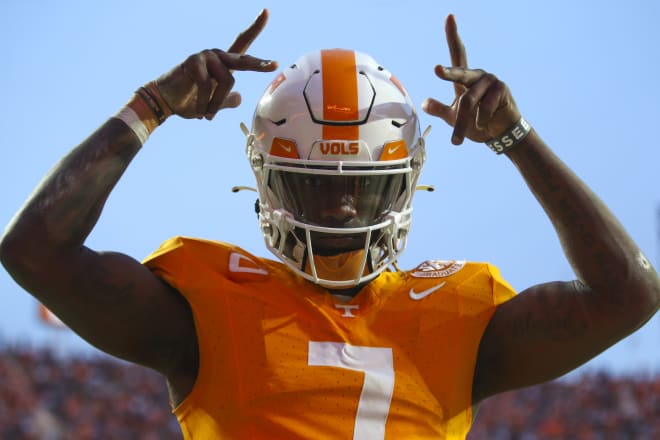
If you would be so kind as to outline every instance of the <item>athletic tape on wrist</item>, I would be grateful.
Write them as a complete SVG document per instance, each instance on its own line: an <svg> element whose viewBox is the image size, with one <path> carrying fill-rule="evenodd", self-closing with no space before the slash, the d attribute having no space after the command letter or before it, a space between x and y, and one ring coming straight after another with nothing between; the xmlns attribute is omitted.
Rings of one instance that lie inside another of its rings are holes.
<svg viewBox="0 0 660 440"><path fill-rule="evenodd" d="M129 106L124 106L115 116L116 118L121 120L135 133L139 140L141 145L144 145L149 136L149 131L145 125L134 110Z"/></svg>
<svg viewBox="0 0 660 440"><path fill-rule="evenodd" d="M501 135L487 141L486 144L491 150L498 154L505 153L520 143L531 131L531 126L522 116L514 125Z"/></svg>

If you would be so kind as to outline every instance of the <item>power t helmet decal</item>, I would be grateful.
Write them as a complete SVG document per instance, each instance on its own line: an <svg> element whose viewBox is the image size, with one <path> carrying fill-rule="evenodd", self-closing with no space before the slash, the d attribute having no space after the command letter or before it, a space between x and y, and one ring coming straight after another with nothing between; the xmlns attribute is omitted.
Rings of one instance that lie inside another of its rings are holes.
<svg viewBox="0 0 660 440"><path fill-rule="evenodd" d="M251 130L247 135L247 155L256 178L259 197L259 222L268 249L302 277L327 287L337 288L354 286L374 278L398 258L404 249L411 222L411 204L417 180L425 158L424 145L415 108L406 91L396 78L367 55L351 50L333 49L309 53L279 74L263 93L255 111Z"/></svg>

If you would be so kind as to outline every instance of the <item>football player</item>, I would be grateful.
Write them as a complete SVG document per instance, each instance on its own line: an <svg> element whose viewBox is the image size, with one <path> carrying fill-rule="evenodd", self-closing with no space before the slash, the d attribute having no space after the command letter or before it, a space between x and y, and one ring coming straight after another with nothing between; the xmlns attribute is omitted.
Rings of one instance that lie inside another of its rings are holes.
<svg viewBox="0 0 660 440"><path fill-rule="evenodd" d="M193 55L165 75L139 89L124 107L57 164L11 222L2 240L2 261L15 280L90 343L117 357L155 369L167 379L174 410L186 439L237 438L353 438L357 439L464 438L471 427L474 406L491 395L555 378L577 367L641 326L658 310L660 281L646 258L604 204L554 154L521 115L506 85L491 73L469 68L453 15L447 18L446 31L452 66L436 66L438 78L453 83L457 99L447 104L428 98L422 108L453 126L452 143L461 144L466 138L487 144L494 152L513 161L551 220L578 279L532 286L517 295L491 264L452 260L429 260L402 272L395 263L406 247L418 177L425 160L425 142L414 105L405 89L391 72L364 53L339 48L308 53L275 77L258 102L250 129L245 126L247 158L257 180L259 229L276 260L255 256L233 244L187 237L172 237L142 263L124 254L94 251L84 245L110 192L151 133L170 116L212 119L221 108L238 106L241 97L233 90L233 71L274 72L278 63L244 54L267 22L266 10L227 50L206 50Z"/></svg>

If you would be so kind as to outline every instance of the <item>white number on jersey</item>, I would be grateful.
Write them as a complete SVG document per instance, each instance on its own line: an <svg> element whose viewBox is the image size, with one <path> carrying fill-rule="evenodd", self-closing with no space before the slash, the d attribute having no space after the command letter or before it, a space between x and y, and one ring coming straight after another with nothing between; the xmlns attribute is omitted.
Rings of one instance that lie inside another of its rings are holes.
<svg viewBox="0 0 660 440"><path fill-rule="evenodd" d="M394 378L393 357L391 348L384 348L357 346L342 343L309 341L308 366L331 366L364 372L364 381L357 409L353 440L364 440L383 439L385 434L385 425L389 411L394 385Z"/></svg>

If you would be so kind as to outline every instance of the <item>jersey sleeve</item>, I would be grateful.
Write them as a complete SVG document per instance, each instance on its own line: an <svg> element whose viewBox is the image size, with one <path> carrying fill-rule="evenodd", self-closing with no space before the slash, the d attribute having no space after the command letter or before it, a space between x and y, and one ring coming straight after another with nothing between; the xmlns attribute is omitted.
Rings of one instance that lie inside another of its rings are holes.
<svg viewBox="0 0 660 440"><path fill-rule="evenodd" d="M152 271L157 276L178 290L180 290L181 284L184 283L187 276L188 268L186 253L186 249L184 245L184 239L180 237L173 237L161 244L160 247L145 258L142 263Z"/></svg>
<svg viewBox="0 0 660 440"><path fill-rule="evenodd" d="M487 264L488 270L492 278L492 285L493 305L499 305L507 301L515 296L516 292L514 289L502 276L499 269L495 266L491 264Z"/></svg>

